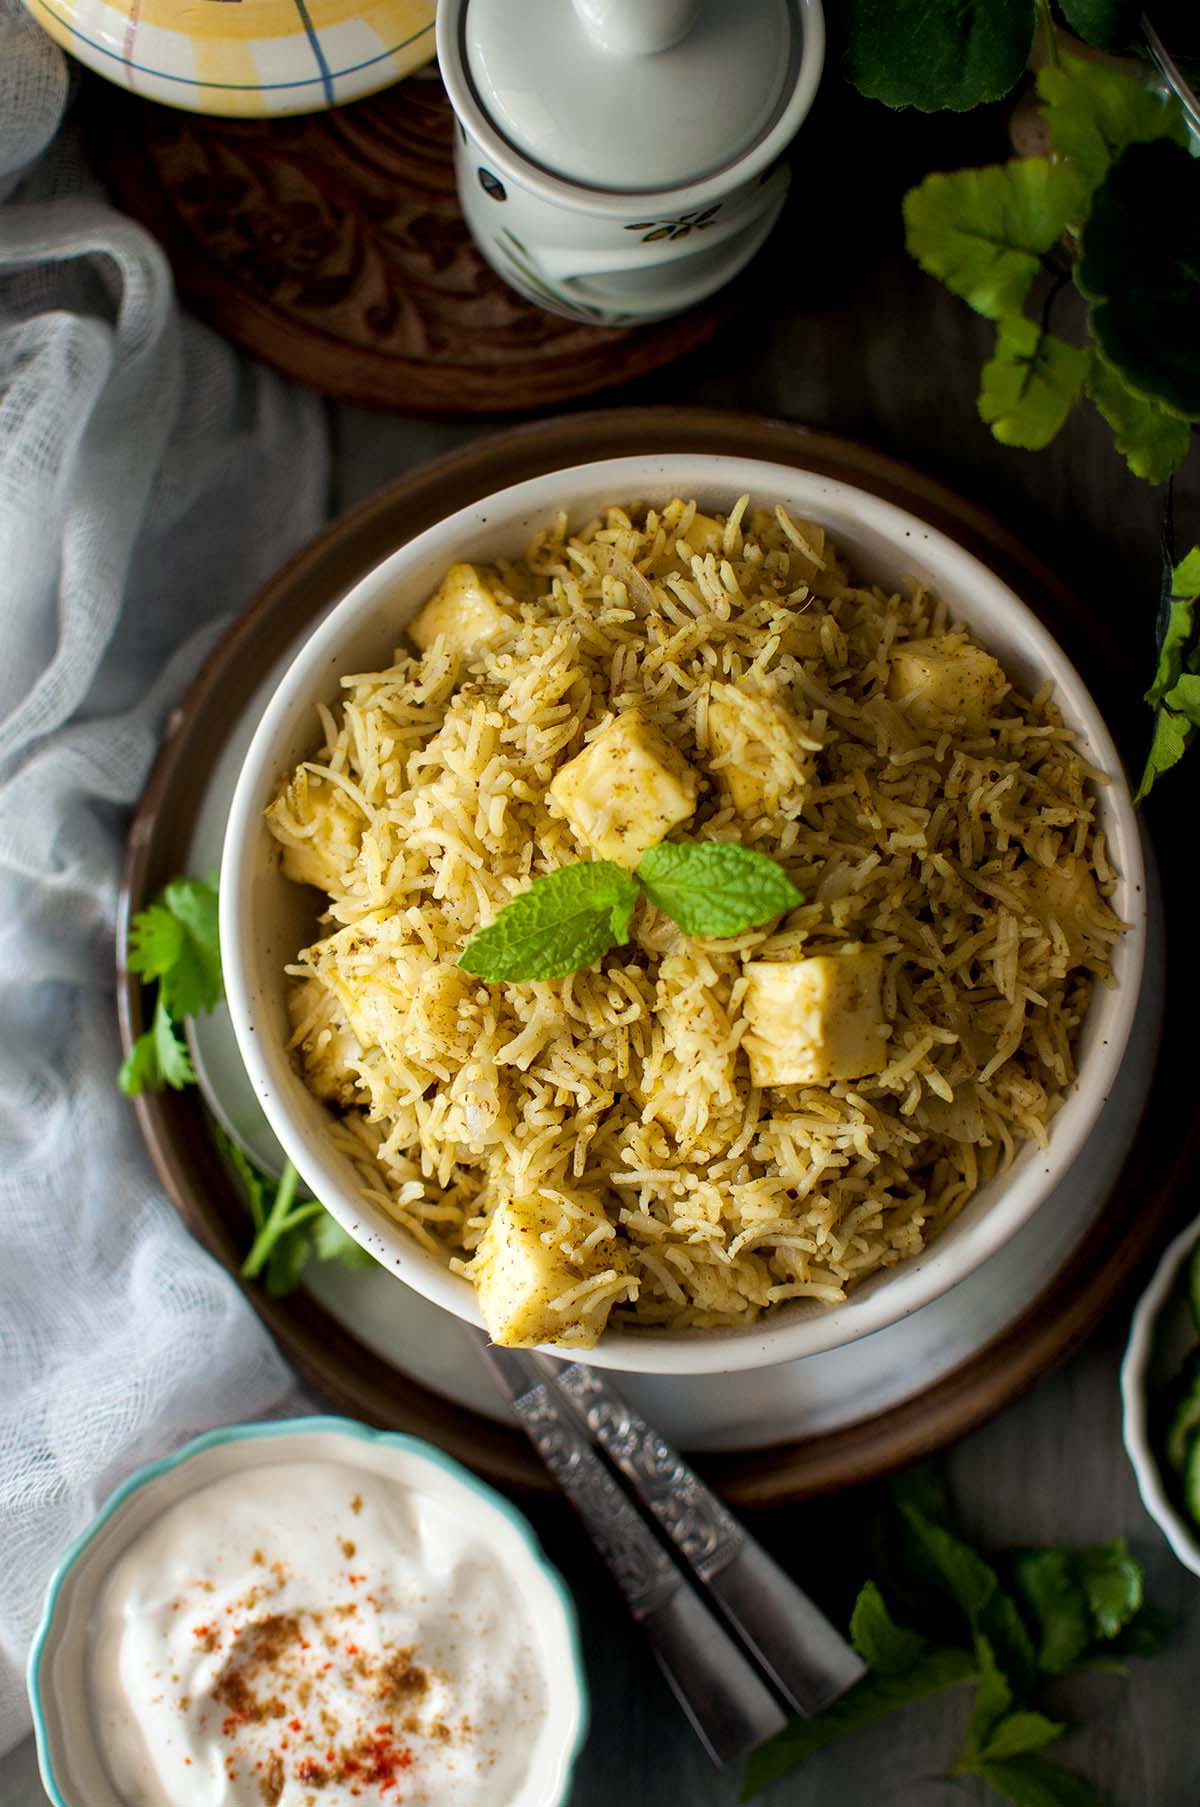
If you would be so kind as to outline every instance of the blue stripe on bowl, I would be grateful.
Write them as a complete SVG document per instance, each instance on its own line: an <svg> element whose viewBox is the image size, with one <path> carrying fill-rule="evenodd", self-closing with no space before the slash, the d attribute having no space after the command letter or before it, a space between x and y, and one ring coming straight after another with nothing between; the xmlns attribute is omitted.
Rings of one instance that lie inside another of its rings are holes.
<svg viewBox="0 0 1200 1807"><path fill-rule="evenodd" d="M405 1433L377 1431L358 1421L334 1415L317 1415L213 1429L159 1460L135 1470L112 1495L86 1529L68 1546L51 1579L27 1663L27 1688L33 1717L36 1751L43 1785L52 1807L78 1807L63 1798L50 1764L48 1733L41 1699L39 1668L63 1586L80 1555L129 1496L202 1451L221 1444L305 1433L334 1433L403 1450L438 1467L500 1513L518 1532L530 1557L549 1582L561 1605L567 1630L579 1708L579 1725L567 1761L558 1807L564 1807L570 1798L574 1768L590 1730L590 1703L577 1614L572 1596L558 1571L549 1563L528 1520L501 1494L435 1446Z"/></svg>
<svg viewBox="0 0 1200 1807"><path fill-rule="evenodd" d="M327 103L332 106L335 99L334 90L328 62L304 0L294 0L297 11L320 71L323 88Z"/></svg>
<svg viewBox="0 0 1200 1807"><path fill-rule="evenodd" d="M315 76L282 82L248 83L231 83L202 80L193 75L181 75L133 62L81 32L73 22L60 13L46 0L33 0L35 4L50 15L69 33L91 49L124 67L148 76L189 87L199 92L205 90L263 92L306 88L336 81L382 62L395 55L435 28L432 22L396 45L356 64Z"/></svg>

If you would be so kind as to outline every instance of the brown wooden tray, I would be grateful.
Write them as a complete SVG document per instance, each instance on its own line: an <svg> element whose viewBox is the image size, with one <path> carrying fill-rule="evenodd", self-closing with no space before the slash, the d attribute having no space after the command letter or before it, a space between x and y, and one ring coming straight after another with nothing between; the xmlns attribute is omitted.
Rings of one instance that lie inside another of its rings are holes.
<svg viewBox="0 0 1200 1807"><path fill-rule="evenodd" d="M1129 680L1118 638L1004 528L932 480L865 448L787 423L732 414L659 408L574 415L479 440L384 489L331 526L281 572L222 641L174 714L130 834L117 945L124 948L127 917L183 866L195 818L218 752L263 673L304 623L391 550L439 518L512 482L573 463L649 450L746 455L845 479L903 505L980 556L1044 618L1075 659L1119 737L1128 727ZM993 1414L1082 1342L1144 1266L1169 1224L1200 1147L1188 1057L1195 982L1173 973L1158 1072L1138 1140L1092 1233L1017 1322L949 1376L887 1413L816 1438L703 1459L700 1464L726 1497L744 1507L780 1504L871 1479L952 1441ZM547 1479L522 1437L428 1391L375 1355L304 1293L274 1301L250 1284L246 1295L299 1372L339 1409L372 1423L425 1436L504 1486L542 1489ZM196 1094L140 1097L134 1106L161 1180L193 1233L234 1273L248 1231L243 1203L229 1184ZM139 983L121 969L118 997L125 1046L142 1028ZM1169 843L1163 863L1170 934L1171 900L1182 906L1187 891Z"/></svg>
<svg viewBox="0 0 1200 1807"><path fill-rule="evenodd" d="M356 104L284 119L229 119L192 115L91 83L87 115L92 149L120 206L148 227L167 251L182 298L225 336L307 386L339 399L406 413L464 416L545 411L563 402L644 376L701 345L734 310L729 292L678 317L631 329L584 325L545 311L512 290L492 271L472 241L458 203L452 157L454 118L436 70L430 68Z"/></svg>

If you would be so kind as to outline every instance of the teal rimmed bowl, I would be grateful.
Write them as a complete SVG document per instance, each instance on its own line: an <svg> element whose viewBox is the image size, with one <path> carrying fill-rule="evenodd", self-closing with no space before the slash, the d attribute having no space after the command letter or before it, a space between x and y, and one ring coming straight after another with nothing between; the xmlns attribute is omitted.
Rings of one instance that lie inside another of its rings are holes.
<svg viewBox="0 0 1200 1807"><path fill-rule="evenodd" d="M546 1559L529 1523L507 1500L433 1446L401 1433L379 1432L353 1420L334 1416L315 1416L216 1429L129 1476L64 1556L52 1579L29 1659L28 1684L41 1777L53 1807L128 1807L112 1786L88 1706L89 1627L96 1598L115 1562L138 1535L164 1511L196 1489L234 1473L286 1461L332 1459L353 1462L425 1492L486 1535L510 1574L525 1573L522 1595L542 1641L549 1692L548 1729L514 1807L563 1807L569 1796L574 1763L587 1735L589 1708L576 1613L567 1586Z"/></svg>

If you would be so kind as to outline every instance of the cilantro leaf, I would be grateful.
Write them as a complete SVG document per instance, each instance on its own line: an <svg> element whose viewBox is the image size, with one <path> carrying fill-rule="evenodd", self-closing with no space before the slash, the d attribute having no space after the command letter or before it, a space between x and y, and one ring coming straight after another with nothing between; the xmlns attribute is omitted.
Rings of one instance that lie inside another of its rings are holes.
<svg viewBox="0 0 1200 1807"><path fill-rule="evenodd" d="M1194 327L1200 312L1200 164L1178 145L1164 138L1127 147L1096 191L1082 232L1075 280L1090 302L1089 323L1094 337L1106 355L1136 391L1190 419L1200 418L1200 341Z"/></svg>
<svg viewBox="0 0 1200 1807"><path fill-rule="evenodd" d="M132 1097L144 1091L161 1091L164 1082L159 1068L155 1033L153 1028L139 1035L120 1066L118 1073L118 1085L125 1096Z"/></svg>
<svg viewBox="0 0 1200 1807"><path fill-rule="evenodd" d="M892 1674L873 1671L832 1704L813 1717L795 1719L751 1755L746 1766L741 1799L748 1800L804 1759L838 1738L914 1702L961 1685L975 1678L975 1661L967 1651L929 1645L904 1671Z"/></svg>
<svg viewBox="0 0 1200 1807"><path fill-rule="evenodd" d="M1078 215L1085 195L1082 179L1074 169L1042 159L1031 158L986 168L934 173L905 195L903 205L907 249L922 267L986 317L1000 320L1020 312L1044 256Z"/></svg>
<svg viewBox="0 0 1200 1807"><path fill-rule="evenodd" d="M1093 347L1084 388L1113 432L1115 446L1134 474L1156 485L1163 482L1183 463L1191 444L1190 424L1161 404L1138 395L1099 350Z"/></svg>
<svg viewBox="0 0 1200 1807"><path fill-rule="evenodd" d="M639 890L631 875L611 861L573 863L538 878L499 911L493 923L473 936L457 962L467 972L493 982L555 979L589 966L628 937L630 921Z"/></svg>
<svg viewBox="0 0 1200 1807"><path fill-rule="evenodd" d="M977 1771L991 1787L1004 1796L1017 1807L1104 1807L1103 1799L1089 1783L1074 1773L1031 1754L1025 1754L1006 1759L982 1763Z"/></svg>
<svg viewBox="0 0 1200 1807"><path fill-rule="evenodd" d="M375 1266L375 1257L349 1234L336 1219L325 1210L311 1225L310 1238L313 1254L319 1262L335 1262L352 1269L365 1269Z"/></svg>
<svg viewBox="0 0 1200 1807"><path fill-rule="evenodd" d="M181 928L181 946L177 960L160 977L167 1008L175 1018L193 1016L212 1009L224 996L218 932L218 892L214 876L206 880L179 878L167 885L162 894L162 902Z"/></svg>
<svg viewBox="0 0 1200 1807"><path fill-rule="evenodd" d="M936 0L847 0L845 11L846 44L843 70L858 91L893 108L912 106L924 111L963 111L1008 93L1023 73L1033 39L1035 19L1035 0L975 0L971 6L949 6Z"/></svg>
<svg viewBox="0 0 1200 1807"><path fill-rule="evenodd" d="M1046 63L1037 74L1037 91L1044 103L1043 118L1056 154L1069 161L1082 176L1089 192L1103 181L1114 158L1130 144L1168 136L1186 147L1186 128L1178 102L1152 93L1134 74L1066 55L1059 64Z"/></svg>
<svg viewBox="0 0 1200 1807"><path fill-rule="evenodd" d="M996 1762L1042 1748L1062 1737L1068 1729L1064 1723L1054 1721L1039 1712L1026 1710L1010 1714L996 1722L980 1755L981 1763Z"/></svg>
<svg viewBox="0 0 1200 1807"><path fill-rule="evenodd" d="M182 925L164 903L153 903L135 915L130 924L128 940L127 963L129 970L149 982L162 977L177 963L183 951L184 933Z"/></svg>
<svg viewBox="0 0 1200 1807"><path fill-rule="evenodd" d="M850 1638L854 1648L872 1670L887 1674L897 1674L912 1666L926 1647L926 1640L917 1633L894 1623L876 1583L869 1581L861 1589L851 1617Z"/></svg>
<svg viewBox="0 0 1200 1807"><path fill-rule="evenodd" d="M1133 38L1140 8L1137 0L1059 0L1059 7L1066 22L1075 35L1095 48L1113 51L1126 47Z"/></svg>
<svg viewBox="0 0 1200 1807"><path fill-rule="evenodd" d="M670 917L687 935L721 937L733 935L781 915L804 900L775 860L737 843L709 841L705 842L663 842L647 850L635 872L652 903Z"/></svg>
<svg viewBox="0 0 1200 1807"><path fill-rule="evenodd" d="M160 993L156 1006L151 1032L153 1038L158 1075L161 1082L175 1090L180 1090L195 1082L195 1075L187 1048L176 1032L173 1022Z"/></svg>
<svg viewBox="0 0 1200 1807"><path fill-rule="evenodd" d="M1075 1573L1069 1553L1056 1547L1020 1551L1012 1563L1016 1585L1031 1610L1039 1635L1037 1665L1043 1673L1055 1675L1066 1672L1084 1655L1094 1638L1094 1626L1087 1596Z"/></svg>
<svg viewBox="0 0 1200 1807"><path fill-rule="evenodd" d="M1042 449L1058 433L1082 387L1089 363L1086 351L1070 346L1021 315L999 322L994 355L982 370L979 413L1000 443L1032 450Z"/></svg>
<svg viewBox="0 0 1200 1807"><path fill-rule="evenodd" d="M1097 1633L1103 1639L1113 1639L1143 1606L1143 1569L1129 1554L1124 1539L1118 1538L1106 1545L1081 1551L1075 1558L1075 1569L1090 1606Z"/></svg>

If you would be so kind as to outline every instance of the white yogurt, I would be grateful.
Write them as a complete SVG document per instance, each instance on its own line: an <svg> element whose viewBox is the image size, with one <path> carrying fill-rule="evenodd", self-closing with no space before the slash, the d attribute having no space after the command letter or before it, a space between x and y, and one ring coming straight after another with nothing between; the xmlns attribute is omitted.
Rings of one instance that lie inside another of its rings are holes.
<svg viewBox="0 0 1200 1807"><path fill-rule="evenodd" d="M144 1527L118 1559L95 1597L88 1652L92 1720L117 1796L130 1807L481 1807L513 1807L524 1799L548 1725L551 1692L546 1655L518 1573L501 1561L485 1526L436 1497L353 1461L293 1460L242 1469L192 1491Z"/></svg>

